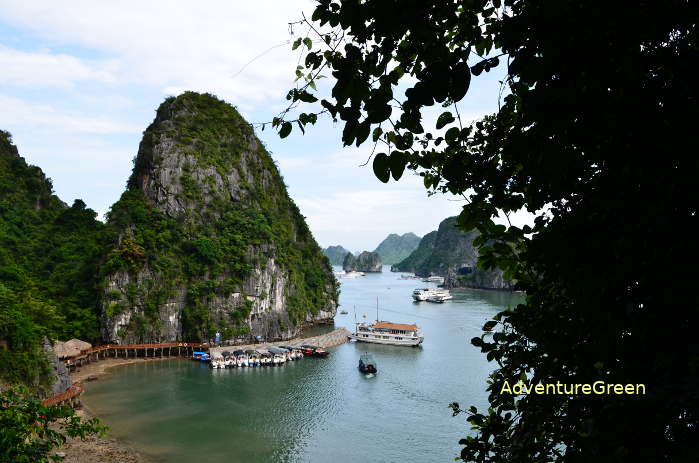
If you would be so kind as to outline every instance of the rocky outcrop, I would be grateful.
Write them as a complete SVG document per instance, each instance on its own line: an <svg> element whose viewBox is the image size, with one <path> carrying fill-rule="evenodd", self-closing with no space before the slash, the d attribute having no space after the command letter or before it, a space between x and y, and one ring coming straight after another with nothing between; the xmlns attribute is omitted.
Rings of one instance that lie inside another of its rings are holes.
<svg viewBox="0 0 699 463"><path fill-rule="evenodd" d="M334 246L330 246L323 249L323 253L329 260L332 265L342 265L344 258L349 251L339 245Z"/></svg>
<svg viewBox="0 0 699 463"><path fill-rule="evenodd" d="M381 258L378 253L365 251L356 256L350 253L347 253L343 262L343 269L347 272L353 271L377 273L382 271L382 265Z"/></svg>
<svg viewBox="0 0 699 463"><path fill-rule="evenodd" d="M440 223L438 230L425 235L417 249L406 259L392 267L392 271L398 271L413 272L420 276L427 276L436 275L445 277L444 286L448 288L465 287L487 289L509 290L513 289L514 283L503 278L503 272L499 270L484 270L477 267L479 251L473 244L473 240L480 234L475 229L465 233L456 227L456 217L446 219Z"/></svg>
<svg viewBox="0 0 699 463"><path fill-rule="evenodd" d="M392 265L400 262L409 256L418 246L421 240L421 238L413 233L406 233L402 235L394 234L389 234L379 245L374 252L379 254L384 264Z"/></svg>
<svg viewBox="0 0 699 463"><path fill-rule="evenodd" d="M332 319L337 307L337 284L328 261L315 241L297 207L289 197L275 164L251 129L234 108L212 96L188 92L176 98L168 98L159 108L155 119L145 132L126 191L108 214L108 221L115 234L114 249L106 256L103 268L105 283L102 294L103 339L109 342L153 342L212 339L217 331L224 338L244 342L257 335L270 339L286 339L296 336L302 325Z"/></svg>
<svg viewBox="0 0 699 463"><path fill-rule="evenodd" d="M69 373L63 361L59 360L55 354L52 344L45 337L42 344L42 348L52 368L52 373L51 375L53 380L51 383L50 389L46 395L49 396L55 395L66 391L72 384Z"/></svg>

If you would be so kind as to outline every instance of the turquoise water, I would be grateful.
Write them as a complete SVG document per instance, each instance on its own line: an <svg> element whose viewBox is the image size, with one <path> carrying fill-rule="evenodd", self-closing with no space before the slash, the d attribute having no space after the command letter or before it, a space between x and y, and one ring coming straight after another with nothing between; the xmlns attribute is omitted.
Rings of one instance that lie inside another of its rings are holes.
<svg viewBox="0 0 699 463"><path fill-rule="evenodd" d="M83 401L111 427L111 433L143 453L150 460L168 462L414 462L453 461L460 451L458 440L468 434L468 425L462 417L452 417L447 405L453 401L482 407L486 404L485 381L492 366L468 341L478 335L484 322L506 306L516 304L523 297L517 294L477 291L454 291L455 298L443 304L413 303L410 295L413 289L427 285L418 281L398 279L398 274L387 272L341 281L341 308L350 313L336 315L335 326L353 327L355 305L358 319L364 314L372 321L376 316L376 300L378 296L380 319L403 323L418 323L425 336L424 346L417 348L352 343L329 349L332 353L328 359L308 358L277 368L211 370L195 362L181 359L142 363L114 368L106 379L89 384ZM362 352L371 352L378 364L379 373L373 377L363 376L356 367Z"/></svg>

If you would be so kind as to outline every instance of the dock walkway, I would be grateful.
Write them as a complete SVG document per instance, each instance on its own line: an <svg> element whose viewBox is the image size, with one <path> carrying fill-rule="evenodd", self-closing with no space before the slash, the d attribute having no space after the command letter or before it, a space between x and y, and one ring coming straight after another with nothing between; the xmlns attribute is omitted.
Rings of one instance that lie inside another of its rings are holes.
<svg viewBox="0 0 699 463"><path fill-rule="evenodd" d="M344 343L348 341L348 336L350 333L346 328L339 328L327 333L316 336L305 338L295 338L290 340L284 341L266 342L253 344L213 347L209 349L212 355L226 351L255 349L264 349L271 346L286 345L297 347L305 344L314 345L323 348L336 346Z"/></svg>

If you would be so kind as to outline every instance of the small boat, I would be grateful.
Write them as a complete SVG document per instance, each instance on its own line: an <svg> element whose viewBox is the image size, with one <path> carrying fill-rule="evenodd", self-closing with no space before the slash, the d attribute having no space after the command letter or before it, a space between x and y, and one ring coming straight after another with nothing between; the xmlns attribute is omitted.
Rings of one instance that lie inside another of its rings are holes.
<svg viewBox="0 0 699 463"><path fill-rule="evenodd" d="M213 369L221 369L225 368L225 363L223 357L215 357L211 359L209 366Z"/></svg>
<svg viewBox="0 0 699 463"><path fill-rule="evenodd" d="M348 312L344 310L340 311L340 314L348 314Z"/></svg>
<svg viewBox="0 0 699 463"><path fill-rule="evenodd" d="M269 366L273 364L273 355L272 353L268 351L260 350L260 360L261 366Z"/></svg>
<svg viewBox="0 0 699 463"><path fill-rule="evenodd" d="M244 352L248 355L248 366L260 366L261 364L260 357L260 353L256 350L251 349Z"/></svg>
<svg viewBox="0 0 699 463"><path fill-rule="evenodd" d="M309 345L302 345L301 348L304 355L309 355L313 357L318 357L320 358L327 357L330 353L317 346Z"/></svg>
<svg viewBox="0 0 699 463"><path fill-rule="evenodd" d="M366 353L360 356L359 364L358 369L363 373L370 373L374 374L377 373L377 369L376 362L370 354Z"/></svg>
<svg viewBox="0 0 699 463"><path fill-rule="evenodd" d="M235 360L235 366L240 367L245 367L249 366L248 359L248 355L242 350L237 350L233 352L233 357Z"/></svg>
<svg viewBox="0 0 699 463"><path fill-rule="evenodd" d="M277 347L279 347L287 350L288 352L288 358L291 360L295 360L299 359L303 357L303 355L299 348L287 345L281 345Z"/></svg>
<svg viewBox="0 0 699 463"><path fill-rule="evenodd" d="M281 347L275 346L271 346L267 349L274 355L273 364L277 365L281 365L285 363L287 359L288 350Z"/></svg>

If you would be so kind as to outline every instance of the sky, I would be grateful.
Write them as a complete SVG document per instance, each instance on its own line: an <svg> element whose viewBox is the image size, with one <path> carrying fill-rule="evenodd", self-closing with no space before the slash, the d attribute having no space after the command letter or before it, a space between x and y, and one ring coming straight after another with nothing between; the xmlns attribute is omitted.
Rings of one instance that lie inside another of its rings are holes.
<svg viewBox="0 0 699 463"><path fill-rule="evenodd" d="M67 204L80 197L102 217L123 192L143 132L154 118L156 109L165 98L189 90L211 93L237 107L249 122L268 122L285 107L285 94L292 86L299 54L292 52L290 41L306 31L296 26L291 36L288 24L312 13L313 1L219 1L197 2L174 0L99 2L88 0L65 2L2 0L0 6L0 127L10 132L21 154L31 164L37 165L52 179L55 192ZM375 178L370 165L360 166L368 159L372 146L342 148L341 126L323 118L303 135L295 131L283 141L271 129L256 132L277 162L291 197L297 204L321 247L339 244L352 251L373 250L388 234L412 232L421 236L435 229L443 218L458 214L463 204L459 198L436 195L428 197L420 177L407 173L400 181L383 184ZM497 110L500 70L473 80L468 96L458 105L462 116L471 120ZM527 222L527 214L518 214L513 223ZM440 107L425 115L435 119Z"/></svg>

